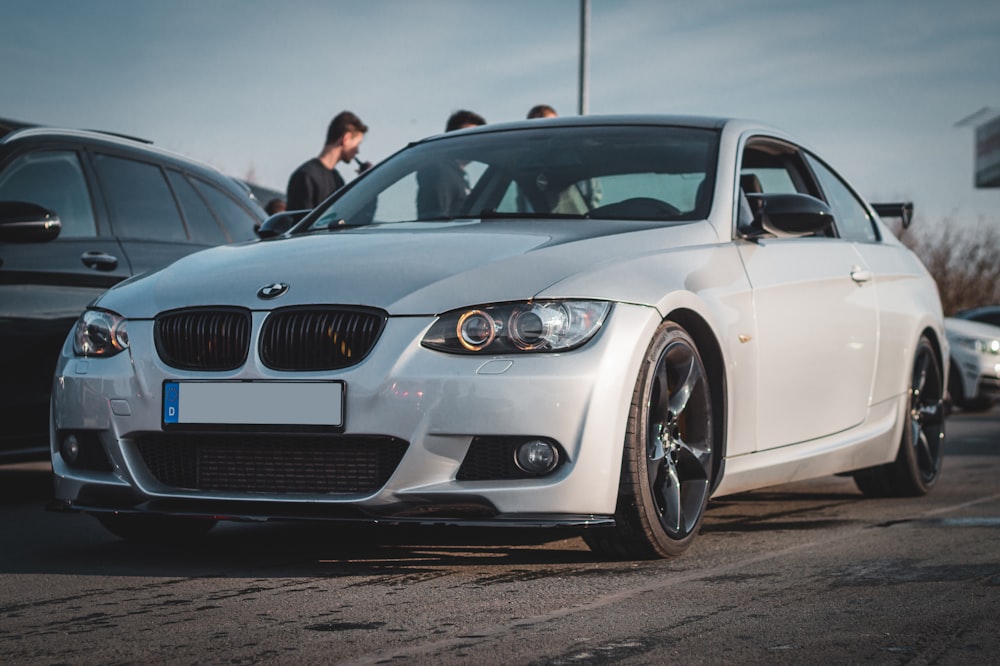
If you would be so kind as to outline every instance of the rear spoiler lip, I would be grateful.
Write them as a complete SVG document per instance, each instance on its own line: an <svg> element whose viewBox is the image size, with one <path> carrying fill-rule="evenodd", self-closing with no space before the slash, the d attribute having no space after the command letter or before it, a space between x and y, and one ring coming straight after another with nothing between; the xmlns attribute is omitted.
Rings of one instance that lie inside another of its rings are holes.
<svg viewBox="0 0 1000 666"><path fill-rule="evenodd" d="M893 203L875 203L871 204L876 213L881 217L899 218L904 229L909 227L912 220L913 210L913 202L895 202Z"/></svg>

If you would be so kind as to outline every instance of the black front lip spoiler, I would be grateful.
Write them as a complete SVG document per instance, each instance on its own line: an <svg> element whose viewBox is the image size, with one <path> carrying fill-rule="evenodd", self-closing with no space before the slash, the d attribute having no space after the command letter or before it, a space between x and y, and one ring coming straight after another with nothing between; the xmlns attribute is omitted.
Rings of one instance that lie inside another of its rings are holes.
<svg viewBox="0 0 1000 666"><path fill-rule="evenodd" d="M317 511L316 506L268 505L268 511L262 511L260 507L214 502L208 507L199 506L197 502L151 502L123 508L84 504L63 500L52 500L46 506L47 511L94 514L154 514L195 517L238 522L266 522L275 521L349 523L353 524L447 526L505 528L603 528L616 526L613 516L560 514L542 514L488 515L481 506L459 506L424 507L417 511L396 513L391 515L372 515L353 507L323 507Z"/></svg>

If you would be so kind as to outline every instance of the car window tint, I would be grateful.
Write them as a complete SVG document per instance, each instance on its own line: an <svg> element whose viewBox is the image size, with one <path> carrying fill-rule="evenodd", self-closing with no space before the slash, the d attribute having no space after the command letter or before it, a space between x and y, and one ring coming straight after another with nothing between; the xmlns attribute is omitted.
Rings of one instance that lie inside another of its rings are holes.
<svg viewBox="0 0 1000 666"><path fill-rule="evenodd" d="M119 237L151 240L184 242L189 239L172 193L159 166L134 160L104 155L97 155L95 161L98 173L105 191L115 233Z"/></svg>
<svg viewBox="0 0 1000 666"><path fill-rule="evenodd" d="M62 225L59 238L95 236L97 232L91 198L78 155L72 151L53 151L35 152L21 156L9 165L0 176L0 200L25 201L43 206L57 213Z"/></svg>
<svg viewBox="0 0 1000 666"><path fill-rule="evenodd" d="M826 200L834 215L835 224L841 237L850 240L865 242L872 242L877 240L877 235L874 228L873 223L864 206L838 176L824 164L813 156L807 154L810 165L815 173L826 196Z"/></svg>
<svg viewBox="0 0 1000 666"><path fill-rule="evenodd" d="M197 178L191 178L192 182L208 203L215 214L227 230L233 242L256 238L254 228L260 221L223 191L207 182Z"/></svg>
<svg viewBox="0 0 1000 666"><path fill-rule="evenodd" d="M229 239L205 202L188 180L181 173L171 170L167 170L168 177L182 208L193 241L202 244L214 245L228 243Z"/></svg>

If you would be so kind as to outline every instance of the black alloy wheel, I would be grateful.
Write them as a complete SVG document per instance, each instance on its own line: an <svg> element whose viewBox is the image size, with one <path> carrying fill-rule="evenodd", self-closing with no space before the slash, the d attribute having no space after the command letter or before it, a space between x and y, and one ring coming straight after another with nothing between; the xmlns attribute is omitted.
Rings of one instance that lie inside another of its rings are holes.
<svg viewBox="0 0 1000 666"><path fill-rule="evenodd" d="M864 494L878 497L901 496L920 496L929 492L939 478L942 465L946 409L944 399L944 384L937 354L927 337L923 336L916 347L908 396L907 418L896 459L890 463L858 471L854 475L856 484Z"/></svg>
<svg viewBox="0 0 1000 666"><path fill-rule="evenodd" d="M688 548L699 530L711 490L714 450L713 433L713 407L707 372L694 340L682 327L672 322L663 322L650 344L634 390L625 443L616 519L617 527L612 530L596 530L585 534L586 541L593 550L613 557L641 559L677 556Z"/></svg>

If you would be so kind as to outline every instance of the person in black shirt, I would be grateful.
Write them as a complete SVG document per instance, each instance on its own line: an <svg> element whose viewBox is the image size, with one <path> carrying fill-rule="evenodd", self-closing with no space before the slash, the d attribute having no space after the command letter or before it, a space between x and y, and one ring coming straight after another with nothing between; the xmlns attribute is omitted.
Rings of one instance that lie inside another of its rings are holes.
<svg viewBox="0 0 1000 666"><path fill-rule="evenodd" d="M463 162L453 161L421 168L417 173L418 190L417 197L417 206L418 218L423 220L457 216L469 192L469 187ZM446 132L479 126L487 123L483 117L471 111L462 110L451 114L446 125Z"/></svg>
<svg viewBox="0 0 1000 666"><path fill-rule="evenodd" d="M288 210L312 209L346 183L335 167L340 162L348 163L356 157L361 143L368 128L355 114L349 111L343 111L333 118L328 128L325 146L318 157L311 159L299 166L291 176L287 185L286 204Z"/></svg>

